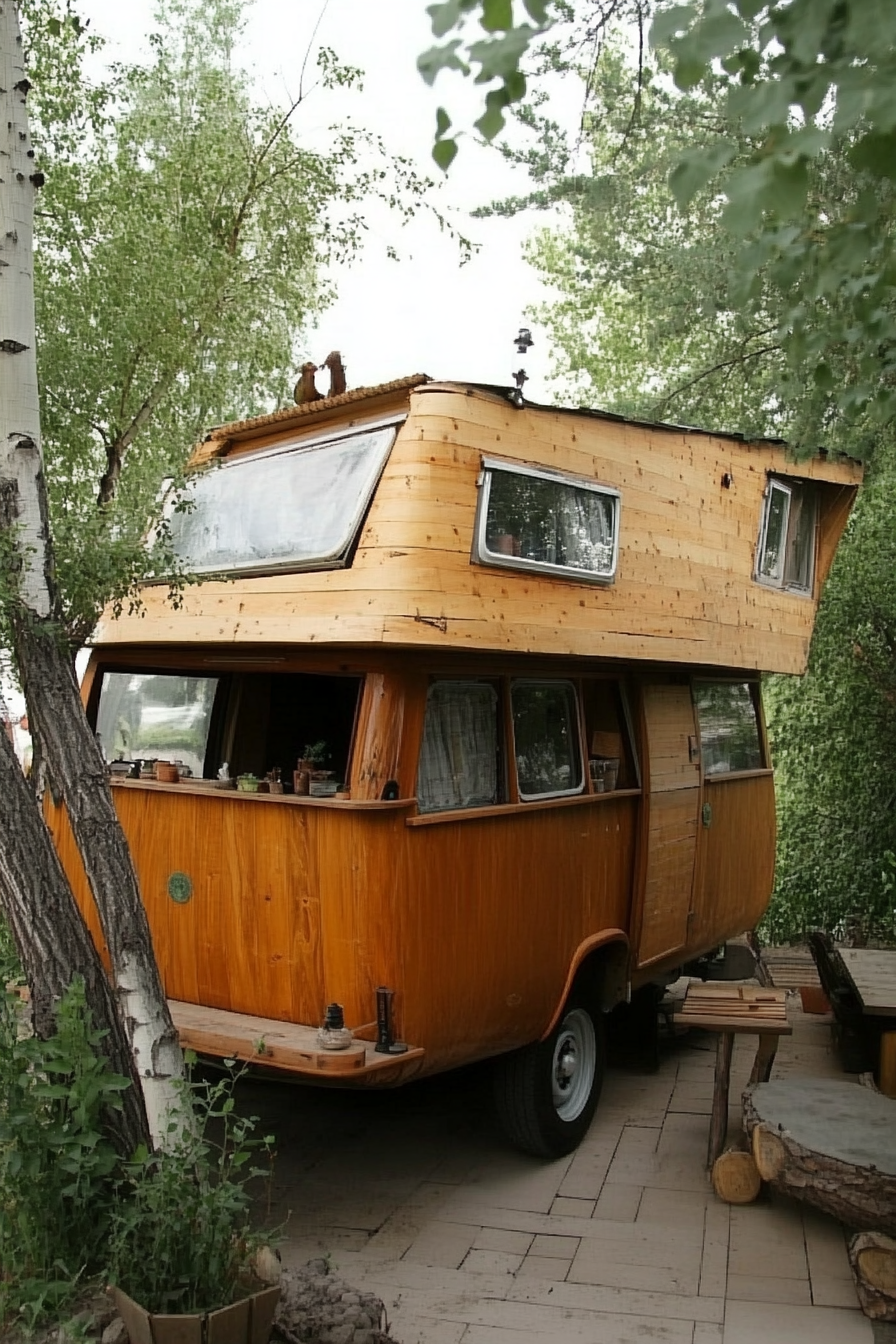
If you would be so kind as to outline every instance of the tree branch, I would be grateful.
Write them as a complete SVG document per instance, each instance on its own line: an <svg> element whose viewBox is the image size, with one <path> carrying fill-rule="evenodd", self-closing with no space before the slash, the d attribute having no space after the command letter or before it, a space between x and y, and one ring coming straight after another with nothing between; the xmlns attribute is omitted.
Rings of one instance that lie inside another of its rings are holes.
<svg viewBox="0 0 896 1344"><path fill-rule="evenodd" d="M137 434L150 418L162 397L174 380L175 375L171 372L157 382L125 430L106 444L107 469L101 478L96 503L101 507L111 503L115 495L124 455Z"/></svg>
<svg viewBox="0 0 896 1344"><path fill-rule="evenodd" d="M781 347L779 343L774 343L755 350L741 352L727 359L718 362L671 390L668 394L655 404L654 410L659 418L663 418L666 409L672 401L691 388L715 374L751 359L779 351Z"/></svg>

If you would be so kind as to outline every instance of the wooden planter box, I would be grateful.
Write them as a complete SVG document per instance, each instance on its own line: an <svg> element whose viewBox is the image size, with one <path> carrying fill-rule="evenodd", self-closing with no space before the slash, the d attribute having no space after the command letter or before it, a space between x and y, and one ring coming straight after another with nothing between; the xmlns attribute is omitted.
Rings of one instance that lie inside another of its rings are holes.
<svg viewBox="0 0 896 1344"><path fill-rule="evenodd" d="M119 1288L111 1289L116 1307L127 1328L131 1344L268 1344L276 1308L282 1290L277 1286L256 1292L227 1306L211 1312L175 1315L149 1313Z"/></svg>

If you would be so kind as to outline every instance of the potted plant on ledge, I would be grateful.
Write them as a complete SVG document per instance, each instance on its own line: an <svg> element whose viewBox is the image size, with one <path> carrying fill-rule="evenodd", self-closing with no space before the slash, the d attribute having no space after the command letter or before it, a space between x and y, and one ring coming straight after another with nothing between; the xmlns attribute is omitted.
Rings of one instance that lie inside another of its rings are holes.
<svg viewBox="0 0 896 1344"><path fill-rule="evenodd" d="M248 1180L268 1173L251 1161L260 1152L270 1157L273 1139L252 1139L255 1121L235 1115L231 1080L186 1086L183 1109L171 1118L168 1147L159 1153L139 1151L128 1165L112 1220L110 1264L111 1293L134 1344L267 1344L281 1288L262 1281L256 1271L259 1251L271 1238L250 1229Z"/></svg>

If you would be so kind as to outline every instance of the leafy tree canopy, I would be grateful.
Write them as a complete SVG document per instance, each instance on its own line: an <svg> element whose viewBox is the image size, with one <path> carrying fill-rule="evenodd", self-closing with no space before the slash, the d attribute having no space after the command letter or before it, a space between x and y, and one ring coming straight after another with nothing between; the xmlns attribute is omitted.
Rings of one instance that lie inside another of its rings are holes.
<svg viewBox="0 0 896 1344"><path fill-rule="evenodd" d="M496 84L487 96L487 111L521 101L526 90L520 64L536 38L570 12L584 33L604 37L612 21L653 17L651 39L656 49L670 53L676 87L691 94L713 83L720 94L715 119L694 144L683 143L670 167L670 184L683 211L709 188L721 202L723 223L736 242L727 249L739 282L734 298L743 305L774 286L778 294L776 334L793 387L810 367L817 410L796 428L806 442L844 421L862 429L852 442L854 451L870 451L876 426L887 424L896 410L894 184L896 166L896 9L885 0L708 0L684 5L635 0L577 0L540 6L536 26L519 20L510 1L456 0L429 8L437 34L463 33L472 16L500 31L500 42L468 42L456 35L420 59L427 78L446 67L468 72L478 59L477 80ZM818 211L817 180L832 149L851 171L850 189L845 196L828 195L826 212ZM435 157L445 167L456 150L447 113L439 109ZM502 128L498 116L486 116L477 127L489 139ZM839 376L844 363L850 367L846 383Z"/></svg>
<svg viewBox="0 0 896 1344"><path fill-rule="evenodd" d="M814 377L812 356L796 364L782 333L787 302L768 264L758 269L749 294L743 295L737 269L739 239L725 223L726 200L708 181L680 208L669 189L669 173L687 150L697 152L724 132L735 147L732 172L751 164L757 140L727 114L727 79L710 71L699 85L681 92L669 77L669 59L659 52L639 65L622 44L609 42L595 71L578 166L549 121L530 105L522 113L540 134L540 148L525 155L535 180L529 202L564 204L569 223L539 232L530 255L556 297L533 314L549 329L557 373L568 394L627 413L762 435L795 436L852 451L856 442L874 447L868 477L825 590L806 678L771 678L766 695L778 784L779 842L776 890L766 927L778 939L820 924L865 936L896 936L893 898L896 844L891 763L896 746L896 548L891 521L896 504L896 435L869 414L835 415ZM834 140L812 163L806 209L824 219L857 193L861 175L843 142ZM851 348L841 345L829 355L841 387L856 377ZM850 296L834 295L828 306L835 317ZM512 201L500 208L517 209L526 202Z"/></svg>
<svg viewBox="0 0 896 1344"><path fill-rule="evenodd" d="M160 483L180 479L187 451L206 426L268 409L289 397L303 337L334 295L325 267L351 259L363 241L365 202L378 195L406 214L418 208L427 187L406 161L391 159L377 139L349 124L330 128L325 149L310 148L298 135L297 120L308 94L302 70L288 106L258 105L236 60L245 7L236 0L162 0L144 65L116 65L99 81L89 76L102 43L79 18L71 0L22 0L33 90L29 98L37 160L46 180L37 202L35 277L44 451L61 604L70 639L83 643L105 602L127 603L150 571L177 579L163 523L151 558L142 543L149 523L158 519ZM324 49L317 58L316 84L361 90L361 75Z"/></svg>

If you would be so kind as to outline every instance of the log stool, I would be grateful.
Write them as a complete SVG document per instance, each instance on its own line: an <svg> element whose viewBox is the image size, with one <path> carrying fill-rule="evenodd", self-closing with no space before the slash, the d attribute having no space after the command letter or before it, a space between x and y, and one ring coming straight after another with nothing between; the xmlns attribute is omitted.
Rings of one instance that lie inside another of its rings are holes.
<svg viewBox="0 0 896 1344"><path fill-rule="evenodd" d="M712 983L690 985L683 1002L674 1019L677 1024L718 1032L713 1101L706 1165L711 1169L722 1150L727 1130L731 1059L735 1034L745 1032L757 1034L760 1039L749 1083L768 1082L780 1037L792 1031L786 1017L786 991L756 986Z"/></svg>

